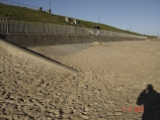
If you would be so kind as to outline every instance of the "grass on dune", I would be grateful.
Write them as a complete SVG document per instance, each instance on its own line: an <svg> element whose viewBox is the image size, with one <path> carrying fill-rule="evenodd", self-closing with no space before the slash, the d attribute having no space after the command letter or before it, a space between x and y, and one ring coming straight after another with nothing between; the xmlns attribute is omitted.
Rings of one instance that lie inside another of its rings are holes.
<svg viewBox="0 0 160 120"><path fill-rule="evenodd" d="M17 19L25 20L30 21L37 21L50 23L59 24L69 25L70 24L71 26L71 23L65 22L65 18L66 17L57 15L46 13L48 12L42 11L29 9L24 7L14 6L4 4L0 3L0 16L5 17L9 17ZM101 27L101 30L106 30L115 32L119 32L124 33L136 35L142 35L137 33L136 33L126 30L119 29L108 25L102 24L98 25L100 24L93 22L91 22L83 20L78 20L78 26L80 26L88 28L95 28L93 27L99 25ZM72 18L69 19L72 20ZM142 36L144 36L143 34Z"/></svg>

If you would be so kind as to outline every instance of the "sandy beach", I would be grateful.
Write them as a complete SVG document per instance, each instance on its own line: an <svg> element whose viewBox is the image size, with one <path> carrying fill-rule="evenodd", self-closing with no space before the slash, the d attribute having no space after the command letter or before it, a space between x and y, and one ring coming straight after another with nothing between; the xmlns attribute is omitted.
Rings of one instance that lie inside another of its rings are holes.
<svg viewBox="0 0 160 120"><path fill-rule="evenodd" d="M117 42L96 43L82 44L62 45L42 47L35 47L29 48L50 58L63 64L62 65L58 65L53 62L50 62L42 58L1 41L0 42L0 109L0 119L4 120L8 119L43 120L114 120L140 120L142 117L143 111L134 110L139 107L144 107L136 104L138 98L141 92L145 89L148 84L152 85L157 93L160 93L160 42L147 41ZM62 66L64 65L73 68L72 71ZM75 69L79 72L74 72Z"/></svg>

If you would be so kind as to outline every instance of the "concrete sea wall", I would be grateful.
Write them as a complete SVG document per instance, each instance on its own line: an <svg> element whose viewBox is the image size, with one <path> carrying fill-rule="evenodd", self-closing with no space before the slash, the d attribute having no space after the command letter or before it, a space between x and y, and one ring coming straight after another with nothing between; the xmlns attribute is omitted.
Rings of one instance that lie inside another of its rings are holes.
<svg viewBox="0 0 160 120"><path fill-rule="evenodd" d="M113 42L128 41L146 40L148 39L143 37L137 38L122 37L114 36L92 36L70 35L60 35L42 34L19 34L11 33L9 34L1 34L1 38L4 38L5 40L10 42L16 44L20 45L24 47L39 46L57 45L68 44L86 43L91 43L97 41L109 42Z"/></svg>

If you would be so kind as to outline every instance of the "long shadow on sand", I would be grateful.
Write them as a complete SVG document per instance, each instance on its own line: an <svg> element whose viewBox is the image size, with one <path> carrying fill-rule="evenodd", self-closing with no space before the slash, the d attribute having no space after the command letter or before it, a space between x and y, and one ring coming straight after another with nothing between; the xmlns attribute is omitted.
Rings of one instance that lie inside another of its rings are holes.
<svg viewBox="0 0 160 120"><path fill-rule="evenodd" d="M145 89L142 91L137 99L137 105L143 105L144 107L144 112L142 116L142 120L160 120L160 93L156 92L151 84L148 84L146 89Z"/></svg>
<svg viewBox="0 0 160 120"><path fill-rule="evenodd" d="M51 62L57 65L62 67L63 68L67 69L73 72L78 73L79 71L75 69L60 62L56 60L50 58L44 55L29 49L25 47L12 42L4 39L7 37L5 35L1 35L0 33L0 38L3 38L1 39L0 40L8 44L18 48L35 56L37 56L41 58L46 60L47 61Z"/></svg>

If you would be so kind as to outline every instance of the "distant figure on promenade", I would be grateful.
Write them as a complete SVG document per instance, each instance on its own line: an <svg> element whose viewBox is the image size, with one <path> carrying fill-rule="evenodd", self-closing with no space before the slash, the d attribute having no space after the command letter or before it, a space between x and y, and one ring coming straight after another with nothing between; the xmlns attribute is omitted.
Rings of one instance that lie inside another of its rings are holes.
<svg viewBox="0 0 160 120"><path fill-rule="evenodd" d="M94 36L96 36L97 27L95 25L94 28Z"/></svg>
<svg viewBox="0 0 160 120"><path fill-rule="evenodd" d="M97 27L97 36L99 36L100 31L100 27L98 25Z"/></svg>
<svg viewBox="0 0 160 120"><path fill-rule="evenodd" d="M160 94L154 90L152 85L150 84L146 86L148 87L142 91L137 99L137 105L142 105L143 103L144 108L144 112L142 116L142 120L160 120Z"/></svg>

